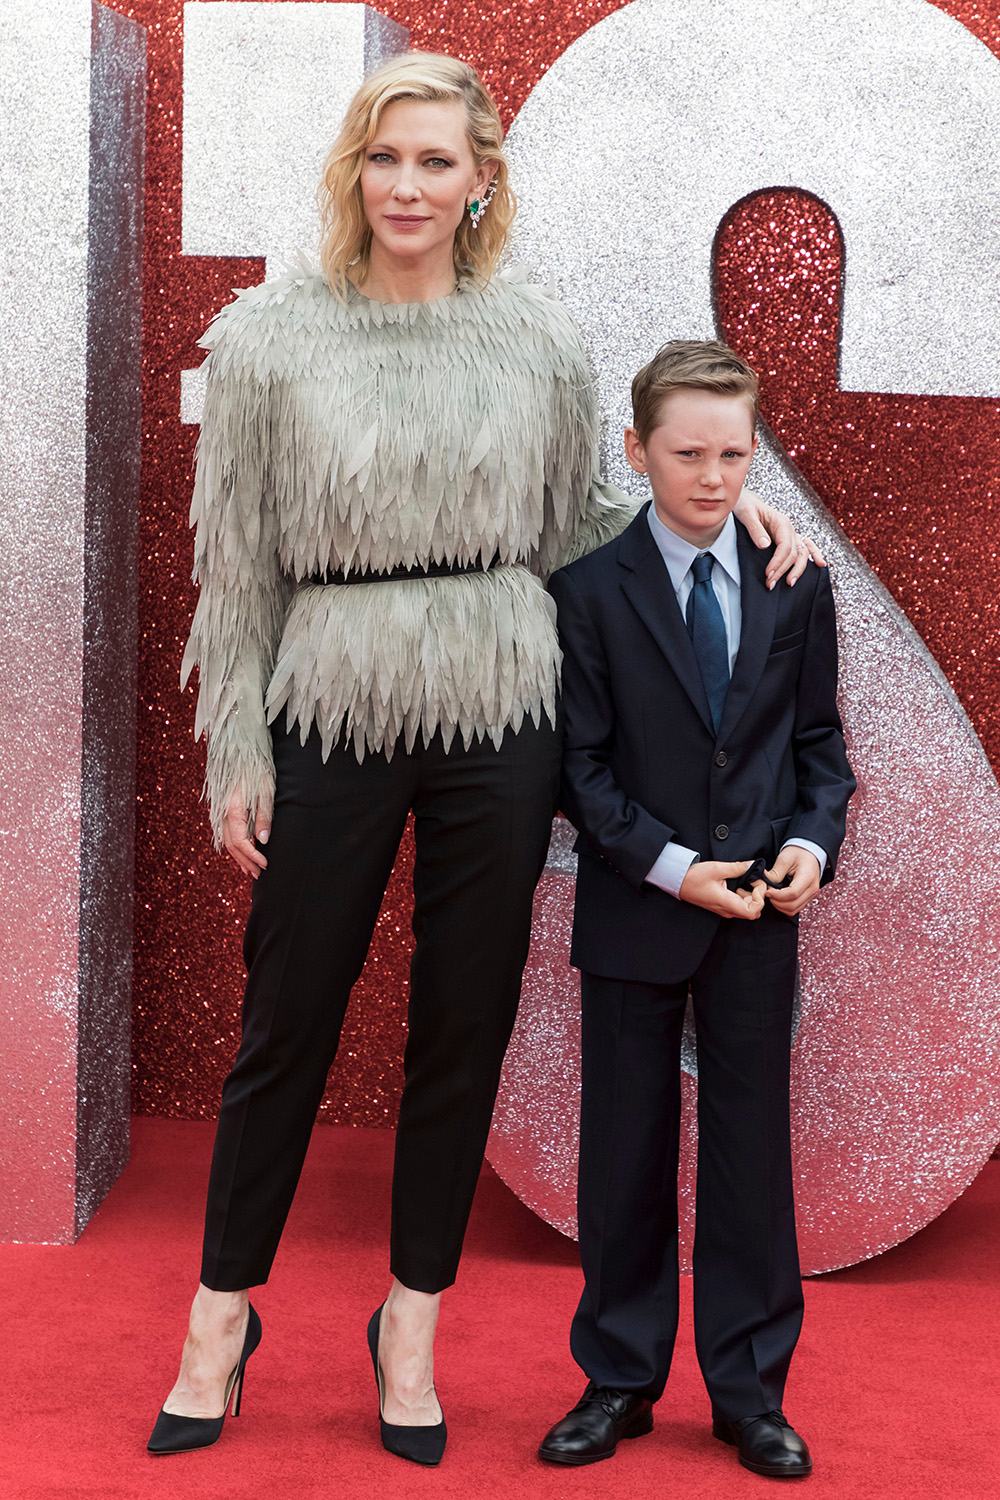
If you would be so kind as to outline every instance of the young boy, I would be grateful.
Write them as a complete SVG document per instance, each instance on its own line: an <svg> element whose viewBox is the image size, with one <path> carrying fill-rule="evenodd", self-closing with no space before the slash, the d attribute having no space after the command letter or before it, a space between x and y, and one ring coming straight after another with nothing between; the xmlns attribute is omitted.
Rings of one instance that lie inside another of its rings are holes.
<svg viewBox="0 0 1000 1500"><path fill-rule="evenodd" d="M737 1447L740 1462L758 1474L787 1478L811 1472L810 1451L781 1414L783 1391L803 1309L794 1220L789 1120L789 1068L799 912L834 873L853 787L836 701L837 647L829 576L811 563L795 589L766 587L767 560L731 518L756 445L757 379L749 366L722 343L675 341L664 346L632 382L633 424L624 435L629 463L650 480L653 499L618 539L557 573L550 584L559 612L566 728L562 806L580 832L572 961L582 971L583 1075L578 1224L585 1287L572 1327L571 1352L590 1380L581 1402L542 1440L542 1459L580 1465L612 1456L619 1439L647 1434L669 1370L678 1317L677 1204L681 1033L689 989L697 1025L699 1141L694 1279L695 1348L711 1400L714 1436ZM730 889L757 859L758 864L749 889Z"/></svg>

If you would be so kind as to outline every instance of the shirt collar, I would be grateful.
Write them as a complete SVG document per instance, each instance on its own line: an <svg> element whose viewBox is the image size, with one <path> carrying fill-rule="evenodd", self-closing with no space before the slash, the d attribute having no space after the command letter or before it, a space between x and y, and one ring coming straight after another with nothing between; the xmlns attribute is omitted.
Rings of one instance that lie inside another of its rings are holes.
<svg viewBox="0 0 1000 1500"><path fill-rule="evenodd" d="M647 515L650 530L668 570L675 591L679 590L695 558L703 550L709 551L735 584L740 587L740 576L736 524L731 513L727 518L721 533L709 549L702 549L692 545L665 526L656 513L655 504L651 501Z"/></svg>

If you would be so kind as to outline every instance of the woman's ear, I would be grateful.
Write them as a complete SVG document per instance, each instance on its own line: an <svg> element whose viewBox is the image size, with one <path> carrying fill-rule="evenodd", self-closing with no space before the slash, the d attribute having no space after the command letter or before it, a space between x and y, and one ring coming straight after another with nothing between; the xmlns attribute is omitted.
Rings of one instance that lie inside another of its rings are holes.
<svg viewBox="0 0 1000 1500"><path fill-rule="evenodd" d="M499 161L495 159L489 159L477 165L474 181L475 189L479 197L483 195L495 176L499 167Z"/></svg>
<svg viewBox="0 0 1000 1500"><path fill-rule="evenodd" d="M627 427L624 433L624 445L628 463L635 472L646 475L648 466L644 447L634 427Z"/></svg>

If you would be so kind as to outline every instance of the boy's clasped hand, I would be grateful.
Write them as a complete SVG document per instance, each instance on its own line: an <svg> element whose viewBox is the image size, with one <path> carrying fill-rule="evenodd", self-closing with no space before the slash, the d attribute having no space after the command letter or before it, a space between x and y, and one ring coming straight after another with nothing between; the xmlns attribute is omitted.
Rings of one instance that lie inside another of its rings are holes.
<svg viewBox="0 0 1000 1500"><path fill-rule="evenodd" d="M763 860L730 862L714 861L699 861L691 865L681 885L679 899L725 917L749 920L756 920L763 910L765 901L770 901L776 910L787 916L796 916L820 889L821 873L818 860L811 852L790 844L780 851L771 869L763 870ZM743 884L749 875L750 884Z"/></svg>

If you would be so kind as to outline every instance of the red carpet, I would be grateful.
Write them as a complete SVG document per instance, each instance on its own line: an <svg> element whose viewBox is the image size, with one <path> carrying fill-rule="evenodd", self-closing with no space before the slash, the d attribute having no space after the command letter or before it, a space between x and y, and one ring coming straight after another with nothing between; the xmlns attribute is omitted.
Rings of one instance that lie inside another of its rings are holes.
<svg viewBox="0 0 1000 1500"><path fill-rule="evenodd" d="M484 1172L459 1284L446 1299L439 1337L438 1384L450 1428L449 1448L439 1470L423 1471L385 1454L378 1445L374 1384L364 1340L365 1321L387 1288L385 1251L391 1132L319 1127L272 1282L256 1297L265 1337L248 1370L243 1416L228 1420L220 1444L198 1454L152 1459L143 1448L159 1406L173 1379L198 1260L201 1203L212 1133L209 1125L138 1119L131 1165L75 1248L0 1247L4 1387L0 1397L0 1497L4 1500L148 1500L296 1500L412 1497L631 1497L643 1493L722 1500L774 1493L776 1482L750 1475L711 1434L687 1322L653 1435L621 1446L615 1459L581 1470L558 1470L538 1463L533 1449L548 1424L576 1399L582 1381L567 1352L567 1328L580 1283L575 1248L527 1211L488 1169ZM807 1283L806 1323L785 1406L814 1449L816 1468L807 1492L837 1500L873 1497L995 1500L1000 1492L998 1440L1000 1162L993 1162L953 1209L913 1240L873 1262Z"/></svg>

